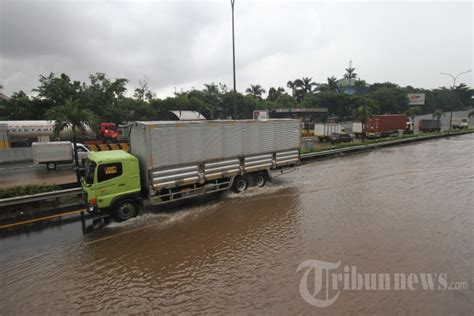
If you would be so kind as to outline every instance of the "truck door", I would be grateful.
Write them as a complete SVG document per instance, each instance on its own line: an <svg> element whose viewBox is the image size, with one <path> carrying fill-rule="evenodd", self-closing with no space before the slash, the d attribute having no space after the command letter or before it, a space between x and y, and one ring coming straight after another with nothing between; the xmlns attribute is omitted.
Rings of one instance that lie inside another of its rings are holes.
<svg viewBox="0 0 474 316"><path fill-rule="evenodd" d="M123 166L121 162L114 162L112 163L105 163L98 166L97 175L97 179L96 192L98 207L101 208L109 207L111 202L114 197L120 195L126 191L126 178L123 172Z"/></svg>

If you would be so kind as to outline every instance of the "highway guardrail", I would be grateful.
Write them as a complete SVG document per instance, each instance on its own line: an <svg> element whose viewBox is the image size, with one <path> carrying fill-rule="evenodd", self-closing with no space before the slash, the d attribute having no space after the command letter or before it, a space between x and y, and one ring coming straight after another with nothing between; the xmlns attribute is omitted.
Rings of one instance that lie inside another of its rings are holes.
<svg viewBox="0 0 474 316"><path fill-rule="evenodd" d="M79 188L73 188L62 190L53 191L24 196L15 197L3 199L0 199L0 208L8 206L37 202L53 199L60 198L77 195L81 194L83 188L77 187Z"/></svg>

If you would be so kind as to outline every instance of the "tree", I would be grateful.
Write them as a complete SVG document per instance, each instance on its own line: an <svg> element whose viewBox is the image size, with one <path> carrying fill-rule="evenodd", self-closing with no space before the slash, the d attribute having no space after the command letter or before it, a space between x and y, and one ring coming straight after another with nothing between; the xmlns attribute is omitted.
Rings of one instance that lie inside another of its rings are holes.
<svg viewBox="0 0 474 316"><path fill-rule="evenodd" d="M412 106L405 111L405 115L411 118L411 129L414 135L415 129L415 116L418 115L422 114L422 110L420 106Z"/></svg>
<svg viewBox="0 0 474 316"><path fill-rule="evenodd" d="M80 81L71 81L70 77L63 73L57 78L54 73L51 73L47 76L41 75L39 81L40 83L37 89L33 89L33 91L38 92L38 97L47 99L51 101L53 106L57 106L65 104L66 100L71 99L78 99L82 91L82 87Z"/></svg>
<svg viewBox="0 0 474 316"><path fill-rule="evenodd" d="M402 88L398 87L388 87L384 86L380 88L367 94L367 98L368 97L376 101L380 108L380 112L383 114L390 114L403 113L408 107L408 99L405 92Z"/></svg>
<svg viewBox="0 0 474 316"><path fill-rule="evenodd" d="M437 119L437 126L439 127L441 126L440 123L441 116L442 118L445 114L442 109L437 109L432 115L432 117Z"/></svg>
<svg viewBox="0 0 474 316"><path fill-rule="evenodd" d="M301 79L301 83L300 85L304 95L312 94L314 91L313 87L316 86L316 83L312 82L312 78L310 77L304 77Z"/></svg>
<svg viewBox="0 0 474 316"><path fill-rule="evenodd" d="M274 87L271 87L268 92L268 95L266 99L268 101L274 102L278 97L285 93L285 92L284 88L280 87L279 86L276 90Z"/></svg>
<svg viewBox="0 0 474 316"><path fill-rule="evenodd" d="M287 82L287 86L290 90L291 88L292 96L295 97L296 91L296 82L291 80Z"/></svg>
<svg viewBox="0 0 474 316"><path fill-rule="evenodd" d="M330 92L335 92L337 93L338 91L337 78L334 76L332 76L327 78L327 86Z"/></svg>
<svg viewBox="0 0 474 316"><path fill-rule="evenodd" d="M254 85L251 84L249 88L246 89L246 93L251 95L258 99L261 99L263 94L266 92L265 89L263 89L261 85L258 84Z"/></svg>
<svg viewBox="0 0 474 316"><path fill-rule="evenodd" d="M78 132L85 132L86 128L92 126L96 121L95 115L90 111L83 108L77 99L68 99L64 105L59 105L48 110L47 115L48 118L55 121L54 128L54 132L57 136L60 131L70 127L73 137L73 144L76 168L76 177L78 182L80 182L79 169L78 171L79 165L77 149L77 140Z"/></svg>
<svg viewBox="0 0 474 316"><path fill-rule="evenodd" d="M355 73L356 68L350 66L347 68L345 68L346 74L345 72L344 78L351 80L356 79L357 77L357 73Z"/></svg>
<svg viewBox="0 0 474 316"><path fill-rule="evenodd" d="M361 122L362 124L362 142L366 141L365 140L365 124L367 120L367 118L373 114L373 111L371 107L364 105L357 107L353 112L353 118Z"/></svg>
<svg viewBox="0 0 474 316"><path fill-rule="evenodd" d="M150 90L148 86L148 82L146 78L142 81L143 80L139 80L139 83L140 87L135 89L134 97L138 100L141 101L149 101L155 97L155 94Z"/></svg>

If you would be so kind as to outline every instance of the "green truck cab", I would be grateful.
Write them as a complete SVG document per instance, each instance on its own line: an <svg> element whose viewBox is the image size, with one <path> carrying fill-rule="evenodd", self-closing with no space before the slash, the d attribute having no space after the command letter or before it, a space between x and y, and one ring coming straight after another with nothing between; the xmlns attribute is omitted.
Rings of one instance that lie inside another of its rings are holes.
<svg viewBox="0 0 474 316"><path fill-rule="evenodd" d="M84 168L84 175L81 180L87 206L89 212L94 212L98 210L110 210L115 219L121 221L134 217L137 215L141 201L141 191L139 163L136 157L122 150L112 150L114 151L93 152L89 153Z"/></svg>

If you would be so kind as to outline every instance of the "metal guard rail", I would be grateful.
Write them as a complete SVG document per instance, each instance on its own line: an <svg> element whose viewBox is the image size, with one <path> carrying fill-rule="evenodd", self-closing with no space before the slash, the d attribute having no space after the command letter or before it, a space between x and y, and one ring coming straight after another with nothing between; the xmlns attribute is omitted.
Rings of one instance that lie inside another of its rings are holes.
<svg viewBox="0 0 474 316"><path fill-rule="evenodd" d="M26 196L12 197L13 198L0 199L0 208L8 206L29 203L37 202L52 199L59 198L81 194L83 188L74 188L54 191L35 194Z"/></svg>

